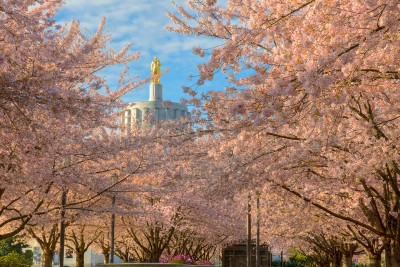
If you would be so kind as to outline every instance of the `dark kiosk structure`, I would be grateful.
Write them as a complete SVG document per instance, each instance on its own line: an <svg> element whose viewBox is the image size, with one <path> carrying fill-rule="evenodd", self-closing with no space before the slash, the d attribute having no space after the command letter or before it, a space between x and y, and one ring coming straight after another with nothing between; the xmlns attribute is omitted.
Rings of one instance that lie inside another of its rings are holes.
<svg viewBox="0 0 400 267"><path fill-rule="evenodd" d="M229 246L224 248L222 254L222 267L246 267L246 244L245 243L241 244L237 244ZM260 245L259 253L260 261L260 267L272 267L272 255L268 248L268 245L262 244L264 245ZM251 266L256 267L256 248L255 244L252 244L251 251Z"/></svg>

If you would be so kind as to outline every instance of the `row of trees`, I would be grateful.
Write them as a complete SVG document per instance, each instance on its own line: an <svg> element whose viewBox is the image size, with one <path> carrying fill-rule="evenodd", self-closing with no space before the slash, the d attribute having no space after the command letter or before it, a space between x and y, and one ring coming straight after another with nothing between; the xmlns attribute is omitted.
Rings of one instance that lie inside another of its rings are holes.
<svg viewBox="0 0 400 267"><path fill-rule="evenodd" d="M73 21L67 26L58 25L52 18L63 1L31 0L14 1L1 1L0 6L0 44L1 48L0 65L0 241L22 234L37 240L43 252L43 266L51 266L54 253L58 248L60 212L67 210L64 219L67 226L68 245L77 254L77 266L83 266L83 254L91 244L100 243L99 248L107 248L108 237L104 229L96 229L95 223L102 225L112 211L126 219L137 214L148 214L147 220L130 225L131 221L123 220L128 224L124 231L137 246L126 258L122 253L131 245L121 236L117 246L117 255L126 260L130 258L157 261L169 242L176 242L175 246L181 250L198 250L197 245L202 248L196 252L200 255L209 244L199 237L196 244L179 244L173 225L158 226L146 209L151 206L145 198L152 197L152 189L159 181L143 174L149 165L156 166L152 158L159 148L151 146L157 138L156 132L142 131L127 137L118 134L118 111L124 107L120 97L136 88L148 80L137 81L128 76L128 64L138 58L138 53L130 54L130 44L117 53L108 47L110 36L103 33L105 20L101 21L97 32L91 35L82 34L78 21ZM105 68L121 64L122 69L118 87L111 89L100 73ZM164 233L164 226L171 232L164 244L157 244ZM168 204L165 211L159 211L166 219L175 207ZM67 205L61 205L61 198L64 193L67 197ZM113 207L111 199L115 195L119 205ZM183 235L194 236L189 230L178 232ZM137 232L141 224L144 228L141 236ZM156 240L148 239L148 233L155 236ZM152 245L162 246L148 251ZM119 179L110 182L116 174ZM149 244L143 245L144 240L148 240Z"/></svg>
<svg viewBox="0 0 400 267"><path fill-rule="evenodd" d="M85 36L79 31L79 22L73 21L68 28L57 26L52 18L61 1L37 1L19 0L0 3L1 46L4 52L0 59L1 73L0 114L1 118L0 147L0 240L25 231L43 240L42 229L47 231L46 240L51 236L49 225L58 226L60 209L66 208L71 247L78 253L94 240L107 240L106 234L93 231L93 238L80 238L90 230L81 221L98 221L114 211L125 226L121 240L126 243L118 253L125 259L158 260L161 252L191 246L181 244L193 239L206 246L242 238L244 233L244 209L248 194L260 194L263 240L280 248L299 247L314 260L310 263L319 266L350 266L354 255L362 251L369 259L369 266L379 266L384 251L386 266L400 267L399 108L399 2L392 0L365 1L361 0L297 0L286 3L276 0L216 1L189 0L187 7L176 6L181 15L169 13L175 26L168 29L185 34L203 35L221 39L223 44L210 50L196 47L194 52L204 57L211 50L208 61L199 67L198 86L221 70L235 87L199 94L192 88L186 88L198 108L191 127L167 123L154 127L135 129L127 136L118 135L116 110L123 107L119 97L146 81L132 81L122 73L120 89L111 90L98 72L108 66L129 63L138 56L128 54L128 47L118 53L105 48L110 37L102 33L104 21L93 36ZM60 207L62 192L67 192L67 206ZM58 230L54 227L53 236L57 239ZM117 199L115 207L111 201L114 195ZM107 242L98 247L107 250ZM174 245L164 246L166 240Z"/></svg>
<svg viewBox="0 0 400 267"><path fill-rule="evenodd" d="M202 35L220 39L222 44L215 48L195 47L194 52L201 56L207 56L207 62L199 66L200 77L197 84L201 85L206 80L211 80L217 72L223 72L234 85L222 91L201 92L194 88L185 88L193 97L191 102L205 112L197 120L199 130L195 134L201 139L195 141L196 151L204 151L203 160L195 160L187 179L189 185L201 177L207 177L207 189L219 199L228 199L234 196L261 193L263 213L269 217L264 223L264 238L271 243L282 248L301 246L303 252L312 256L317 266L350 266L355 252L363 251L369 259L369 266L380 266L384 251L386 266L400 266L399 179L399 61L399 2L390 0L358 0L328 1L310 0L280 1L276 0L220 1L187 0L187 6L176 6L179 13L169 13L173 23L168 29L183 34Z"/></svg>
<svg viewBox="0 0 400 267"><path fill-rule="evenodd" d="M1 205L0 240L17 234L22 230L35 218L46 218L49 213L60 208L59 202L61 191L68 189L74 196L74 206L85 206L110 185L105 178L115 168L106 164L130 145L113 137L116 127L114 110L121 105L119 97L138 86L140 82L128 81L119 88L111 92L105 80L97 73L109 66L120 64L126 65L137 58L136 54L128 55L128 46L118 53L106 48L109 37L103 34L104 21L102 21L97 32L91 36L86 36L80 32L78 21L72 21L68 28L56 25L52 18L62 1L5 1L0 4L1 44L2 52L0 64L1 76L0 117L1 115L0 152L0 173L1 177L0 196ZM125 172L134 172L139 163L137 162Z"/></svg>
<svg viewBox="0 0 400 267"><path fill-rule="evenodd" d="M163 220L160 216L155 220L151 220L151 214L145 215L132 215L118 216L116 223L115 250L115 256L119 257L123 262L139 261L140 262L159 262L161 256L176 254L190 255L193 260L205 259L209 260L216 255L216 247L214 243L210 243L206 239L182 225L182 219L177 211L176 217ZM69 222L66 229L66 247L73 252L76 258L76 266L80 267L84 267L84 254L89 250L103 255L105 264L109 262L111 250L110 227L110 218L107 214L103 213L101 214L88 214L80 219L72 222ZM31 243L30 239L34 239L39 246L42 253L41 258L41 265L47 267L52 266L54 257L57 253L60 235L59 225L58 221L40 226L31 226L26 228L25 237L25 241Z"/></svg>
<svg viewBox="0 0 400 267"><path fill-rule="evenodd" d="M214 215L205 215L213 208L209 202L196 207L190 204L190 192L172 182L167 167L170 153L175 153L177 145L165 136L177 135L184 136L190 128L172 123L159 127L132 127L129 136L120 134L119 113L124 108L120 97L149 80L136 81L129 77L128 65L138 58L138 54L130 54L129 44L118 53L107 47L111 37L103 32L105 20L101 21L96 33L89 35L81 33L78 21L71 21L68 26L58 25L52 18L63 1L27 0L7 1L0 2L0 44L2 53L0 57L0 205L0 241L20 234L36 240L42 251L42 266L51 266L55 253L58 249L60 213L67 228L67 245L77 255L77 266L84 266L84 253L90 248L103 253L107 262L110 254L109 219L112 212L117 215L116 253L122 260L158 261L162 253L178 253L189 254L195 259L209 259L215 252L215 244L228 239L229 235L216 229L212 231L205 230L210 226L217 225L218 219L225 214L214 211ZM122 69L118 87L111 88L100 72L108 67L121 64ZM185 159L173 157L183 169ZM65 194L66 204L61 202ZM228 225L217 227L229 229ZM232 234L236 228L230 228Z"/></svg>

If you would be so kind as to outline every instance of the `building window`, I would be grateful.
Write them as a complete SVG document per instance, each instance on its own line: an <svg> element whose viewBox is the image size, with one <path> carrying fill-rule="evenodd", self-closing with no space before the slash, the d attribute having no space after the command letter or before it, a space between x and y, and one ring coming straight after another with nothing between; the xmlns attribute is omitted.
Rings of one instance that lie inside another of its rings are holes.
<svg viewBox="0 0 400 267"><path fill-rule="evenodd" d="M165 109L160 108L159 110L158 108L158 120L164 120L165 118Z"/></svg>
<svg viewBox="0 0 400 267"><path fill-rule="evenodd" d="M127 123L130 127L132 115L132 112L129 108L127 111Z"/></svg>
<svg viewBox="0 0 400 267"><path fill-rule="evenodd" d="M136 109L136 115L135 120L136 118L136 123L141 124L142 120L142 115L143 111L140 109Z"/></svg>

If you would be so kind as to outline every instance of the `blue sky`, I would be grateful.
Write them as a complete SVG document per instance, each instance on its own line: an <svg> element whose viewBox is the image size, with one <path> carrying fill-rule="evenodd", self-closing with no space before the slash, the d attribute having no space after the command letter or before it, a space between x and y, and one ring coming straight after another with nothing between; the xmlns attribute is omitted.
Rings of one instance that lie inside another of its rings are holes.
<svg viewBox="0 0 400 267"><path fill-rule="evenodd" d="M162 70L170 69L169 73L161 77L161 82L163 86L163 99L178 102L185 96L182 91L182 85L189 86L196 82L196 78L189 79L190 75L198 76L197 65L207 60L191 53L193 46L199 46L203 48L211 48L219 44L218 40L202 37L188 36L166 31L164 26L172 24L166 14L167 10L174 11L171 0L65 0L65 4L60 10L56 17L58 23L67 23L73 19L80 20L81 28L90 33L95 32L103 15L107 18L106 29L112 36L112 48L119 50L128 42L133 43L132 52L139 51L141 55L139 60L135 61L131 68L131 76L137 76L144 78L150 75L150 64L155 55L161 60ZM128 102L148 100L148 84L124 97L124 101ZM225 78L220 75L214 81L205 83L200 89L201 91L220 90L225 86ZM119 74L119 68L108 69L104 74L110 82L117 79ZM184 0L176 0L175 3L184 3Z"/></svg>

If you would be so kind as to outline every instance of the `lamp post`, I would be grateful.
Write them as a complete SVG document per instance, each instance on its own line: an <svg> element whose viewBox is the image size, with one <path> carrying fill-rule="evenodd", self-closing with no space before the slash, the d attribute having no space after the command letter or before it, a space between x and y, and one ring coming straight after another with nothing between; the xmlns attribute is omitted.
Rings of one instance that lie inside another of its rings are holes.
<svg viewBox="0 0 400 267"><path fill-rule="evenodd" d="M66 208L65 210L67 199L67 188L64 179L63 175L61 178L62 184L61 206L61 212L60 233L60 238L59 243L60 241L59 261L59 266L62 267L64 266L64 257L65 237L65 218ZM70 163L70 159L71 158L67 157L64 162L64 169L68 167L69 167Z"/></svg>
<svg viewBox="0 0 400 267"><path fill-rule="evenodd" d="M248 197L247 214L247 267L251 267L251 197L249 193Z"/></svg>
<svg viewBox="0 0 400 267"><path fill-rule="evenodd" d="M65 237L65 210L67 195L67 191L65 187L65 185L64 184L62 189L61 208L61 213L60 232L60 242L59 261L59 266L62 267L64 266L64 257Z"/></svg>
<svg viewBox="0 0 400 267"><path fill-rule="evenodd" d="M115 213L114 209L115 205L115 193L113 193L112 200L111 227L111 238L110 243L111 248L110 257L110 263L114 263L115 245L114 247L115 239ZM117 176L118 175L114 174L111 177L111 181L113 187L116 184L117 180Z"/></svg>
<svg viewBox="0 0 400 267"><path fill-rule="evenodd" d="M256 195L257 196L256 203L257 216L256 219L256 267L260 267L261 260L260 257L260 220L259 216L260 200L260 194L257 190Z"/></svg>

